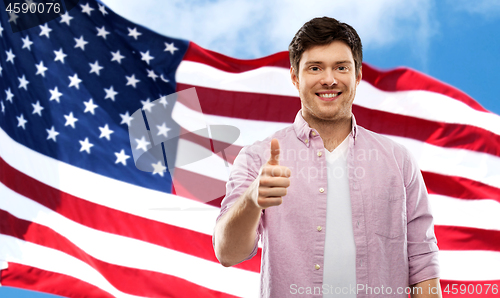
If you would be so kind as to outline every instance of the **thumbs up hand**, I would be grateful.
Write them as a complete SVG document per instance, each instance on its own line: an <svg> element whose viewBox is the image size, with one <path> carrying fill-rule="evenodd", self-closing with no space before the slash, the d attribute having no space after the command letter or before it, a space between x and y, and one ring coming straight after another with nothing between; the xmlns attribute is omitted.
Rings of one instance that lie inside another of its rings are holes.
<svg viewBox="0 0 500 298"><path fill-rule="evenodd" d="M277 139L272 139L271 144L271 155L269 160L262 167L259 175L250 187L250 192L252 200L259 208L264 209L268 207L281 205L282 201L282 197L287 194L287 189L290 184L290 179L291 171L288 167L279 165L280 146Z"/></svg>

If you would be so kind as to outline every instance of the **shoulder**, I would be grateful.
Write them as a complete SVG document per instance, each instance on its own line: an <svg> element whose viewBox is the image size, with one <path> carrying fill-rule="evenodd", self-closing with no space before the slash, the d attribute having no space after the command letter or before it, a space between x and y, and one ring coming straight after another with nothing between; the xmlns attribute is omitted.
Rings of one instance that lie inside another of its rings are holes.
<svg viewBox="0 0 500 298"><path fill-rule="evenodd" d="M379 150L388 154L392 154L406 159L410 158L410 151L403 145L393 140L386 136L377 133L367 129L361 126L357 126L357 141L363 142L363 147L367 146L366 147Z"/></svg>

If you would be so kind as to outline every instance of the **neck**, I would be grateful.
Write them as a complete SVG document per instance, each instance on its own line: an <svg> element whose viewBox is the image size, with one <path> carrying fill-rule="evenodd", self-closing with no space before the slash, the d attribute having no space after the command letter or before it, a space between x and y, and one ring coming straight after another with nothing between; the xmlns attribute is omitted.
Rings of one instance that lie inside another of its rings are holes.
<svg viewBox="0 0 500 298"><path fill-rule="evenodd" d="M339 145L343 142L346 137L348 136L352 129L352 120L350 115L348 118L341 118L333 120L325 120L310 116L311 117L304 118L311 128L317 130L323 141L324 146L327 150L332 151Z"/></svg>

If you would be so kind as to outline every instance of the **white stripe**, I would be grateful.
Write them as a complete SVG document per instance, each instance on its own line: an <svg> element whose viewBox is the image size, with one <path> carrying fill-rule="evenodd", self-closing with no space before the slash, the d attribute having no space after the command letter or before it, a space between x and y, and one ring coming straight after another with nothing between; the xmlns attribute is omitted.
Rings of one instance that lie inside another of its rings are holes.
<svg viewBox="0 0 500 298"><path fill-rule="evenodd" d="M238 296L250 295L257 297L260 274L232 267L226 268L215 262L209 261L157 245L131 238L92 229L68 219L57 213L35 202L16 193L0 183L0 208L21 219L37 223L50 228L73 243L88 254L98 259L109 263L127 267L153 271L171 275L184 279L204 287ZM66 272L59 272L80 278L84 278L91 273L88 268L86 275L80 276L77 272L82 265L75 267L74 272L65 267ZM99 286L111 293L111 289L98 280L93 279L91 283ZM64 258L58 259L56 255L51 255L52 264L64 262ZM245 281L240 283L228 283L227 280L234 280ZM41 267L48 270L55 271L45 267ZM99 274L95 270L94 275ZM0 254L0 259L4 258Z"/></svg>
<svg viewBox="0 0 500 298"><path fill-rule="evenodd" d="M0 234L0 258L5 258L8 262L12 262L49 271L71 276L96 286L116 297L139 297L141 296L130 295L118 290L109 283L98 271L94 270L91 266L80 260L59 251L28 242L6 235Z"/></svg>
<svg viewBox="0 0 500 298"><path fill-rule="evenodd" d="M445 148L433 145L412 139L386 135L389 138L403 145L410 150L417 160L421 170L446 175L463 177L469 179L475 180L500 189L500 158L489 154L462 149L452 148Z"/></svg>
<svg viewBox="0 0 500 298"><path fill-rule="evenodd" d="M429 199L434 219L434 225L458 226L500 231L500 221L498 216L500 213L500 205L497 201L485 199L481 200L470 200L458 199L441 195L429 195Z"/></svg>
<svg viewBox="0 0 500 298"><path fill-rule="evenodd" d="M363 107L440 122L470 125L480 127L500 135L500 116L490 113L482 112L472 109L464 103L444 95L428 91L408 91L388 92L379 90L363 80L359 85L354 103ZM176 73L177 82L197 86L230 91L258 93L298 97L298 92L291 82L289 70L285 68L275 67L264 67L241 73L229 73L201 63L189 61L182 61Z"/></svg>
<svg viewBox="0 0 500 298"><path fill-rule="evenodd" d="M0 156L10 165L17 170L31 177L52 187L77 197L82 198L91 202L153 220L211 235L214 227L210 223L215 224L215 219L219 213L220 209L189 199L184 199L180 197L126 183L87 171L62 162L34 151L12 140L4 131L0 129ZM180 209L183 211L170 211Z"/></svg>
<svg viewBox="0 0 500 298"><path fill-rule="evenodd" d="M439 251L439 262L441 274L441 279L446 280L471 281L485 281L484 283L489 280L500 280L500 256L500 252L488 251L443 251Z"/></svg>
<svg viewBox="0 0 500 298"><path fill-rule="evenodd" d="M274 122L251 120L229 117L205 114L202 114L197 111L193 110L176 101L172 114L173 117L179 125L190 131L196 132L195 130L191 130L190 127L198 127L202 125L232 125L240 130L240 137L235 141L227 138L223 135L218 138L214 138L215 140L228 143L232 143L238 146L243 146L251 144L258 140L261 140L281 129L291 125L292 123ZM194 123L196 119L200 119L198 123ZM173 115L177 112L179 116ZM203 137L205 135L198 134Z"/></svg>

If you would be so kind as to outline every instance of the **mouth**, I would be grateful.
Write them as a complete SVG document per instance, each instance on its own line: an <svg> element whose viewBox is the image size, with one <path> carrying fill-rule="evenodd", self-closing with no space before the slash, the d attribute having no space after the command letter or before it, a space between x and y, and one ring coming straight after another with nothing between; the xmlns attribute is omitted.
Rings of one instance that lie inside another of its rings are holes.
<svg viewBox="0 0 500 298"><path fill-rule="evenodd" d="M342 92L322 92L320 93L316 93L316 97L317 95L321 100L326 101L332 101L336 99L336 98L342 94Z"/></svg>

